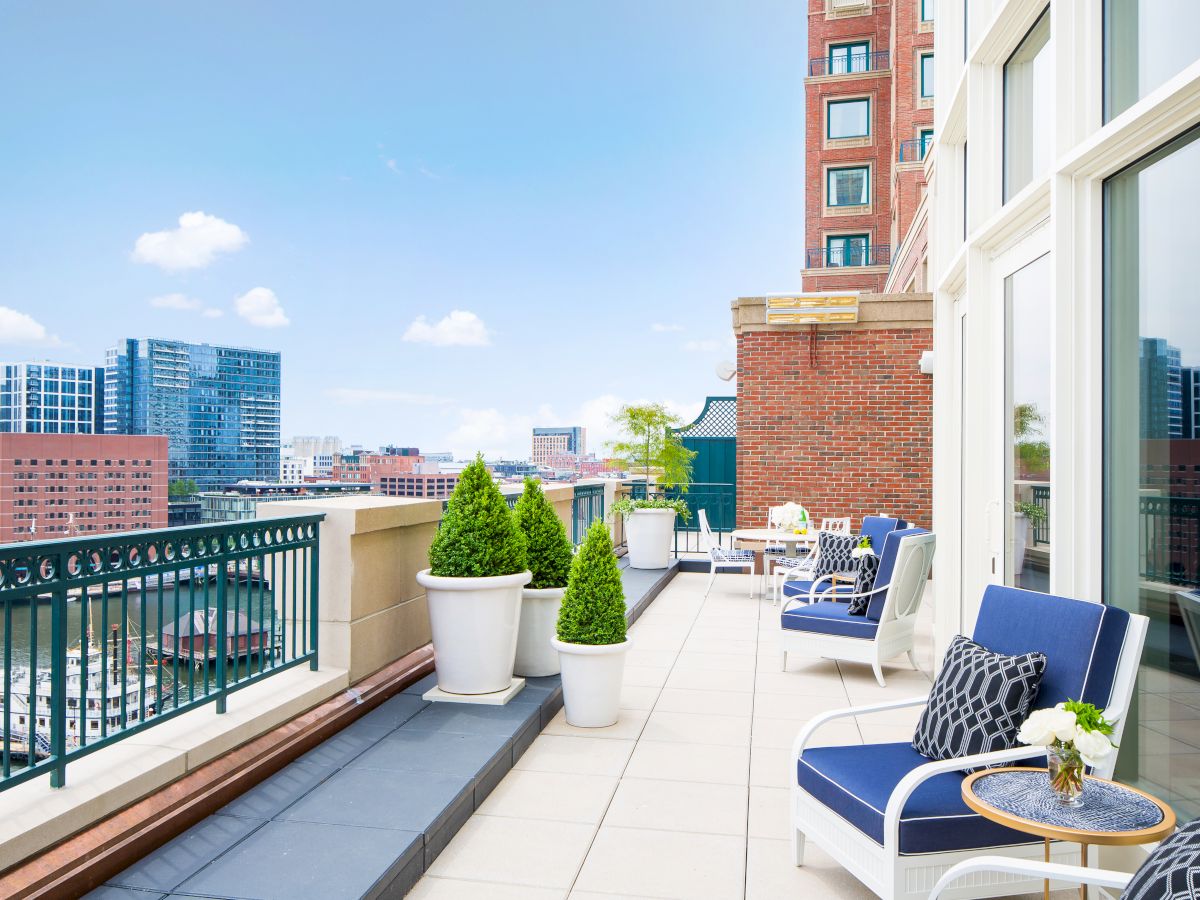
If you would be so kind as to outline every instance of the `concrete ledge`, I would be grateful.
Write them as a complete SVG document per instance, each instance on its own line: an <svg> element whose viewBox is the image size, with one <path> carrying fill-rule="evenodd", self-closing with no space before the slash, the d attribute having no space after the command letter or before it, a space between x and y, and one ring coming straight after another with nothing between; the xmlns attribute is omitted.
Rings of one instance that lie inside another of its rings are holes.
<svg viewBox="0 0 1200 900"><path fill-rule="evenodd" d="M933 302L931 293L903 293L877 294L864 292L859 294L859 322L852 324L825 324L816 326L821 332L866 330L900 328L931 328L933 320ZM757 331L807 331L814 326L789 324L768 324L766 318L766 297L741 297L731 302L732 322L735 335ZM823 270L806 270L806 274L820 274ZM854 269L854 271L871 272L872 268ZM880 271L888 272L884 266Z"/></svg>

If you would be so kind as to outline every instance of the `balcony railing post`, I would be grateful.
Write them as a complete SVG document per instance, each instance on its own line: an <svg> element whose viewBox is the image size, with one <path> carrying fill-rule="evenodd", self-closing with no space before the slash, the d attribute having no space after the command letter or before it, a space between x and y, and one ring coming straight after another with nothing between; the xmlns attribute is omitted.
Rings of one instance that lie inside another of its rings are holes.
<svg viewBox="0 0 1200 900"><path fill-rule="evenodd" d="M52 592L51 653L51 707L49 714L51 753L54 760L50 775L50 785L55 788L65 785L67 713L66 704L67 625L67 593L65 575L66 554L59 552L54 560L56 580L59 586ZM30 735L37 733L34 726L37 712L36 708L30 711ZM35 742L30 740L29 753L35 753ZM31 613L36 616L36 599Z"/></svg>
<svg viewBox="0 0 1200 900"><path fill-rule="evenodd" d="M216 614L216 678L217 682L216 689L217 695L215 703L217 714L226 713L227 687L226 643L227 639L227 597L228 565L227 561L221 561L217 568L218 578L217 585ZM207 640L208 634L206 629L205 639Z"/></svg>
<svg viewBox="0 0 1200 900"><path fill-rule="evenodd" d="M309 613L310 636L312 657L310 663L310 669L314 671L318 670L319 602L319 557L320 525L315 525L314 530L314 542L308 551L310 555L309 602Z"/></svg>

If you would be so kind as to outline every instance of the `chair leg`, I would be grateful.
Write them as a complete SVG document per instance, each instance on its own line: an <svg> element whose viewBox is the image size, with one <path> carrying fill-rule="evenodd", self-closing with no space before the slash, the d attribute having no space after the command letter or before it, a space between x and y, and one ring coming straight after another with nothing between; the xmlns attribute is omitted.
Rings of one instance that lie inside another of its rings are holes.
<svg viewBox="0 0 1200 900"><path fill-rule="evenodd" d="M883 676L880 662L876 660L872 662L872 667L876 680L881 687L886 687L886 683Z"/></svg>
<svg viewBox="0 0 1200 900"><path fill-rule="evenodd" d="M787 651L783 650L780 655L781 661L781 671L786 672L787 668Z"/></svg>
<svg viewBox="0 0 1200 900"><path fill-rule="evenodd" d="M907 657L910 663L914 670L920 670L915 659L914 653L915 652L911 649L907 651Z"/></svg>
<svg viewBox="0 0 1200 900"><path fill-rule="evenodd" d="M795 866L800 867L804 866L805 836L803 832L793 826L792 847Z"/></svg>

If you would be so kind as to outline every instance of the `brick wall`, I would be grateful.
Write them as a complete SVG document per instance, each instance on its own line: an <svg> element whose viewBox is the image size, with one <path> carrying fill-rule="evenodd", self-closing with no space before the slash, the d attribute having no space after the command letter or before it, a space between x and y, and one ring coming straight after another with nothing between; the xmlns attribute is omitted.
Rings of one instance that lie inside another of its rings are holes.
<svg viewBox="0 0 1200 900"><path fill-rule="evenodd" d="M932 379L917 369L922 351L933 349L930 327L893 327L857 330L817 330L815 367L810 362L810 333L806 330L744 330L737 337L738 369L738 526L765 526L767 508L790 500L804 504L815 517L851 515L856 529L864 516L886 511L927 527L931 523Z"/></svg>

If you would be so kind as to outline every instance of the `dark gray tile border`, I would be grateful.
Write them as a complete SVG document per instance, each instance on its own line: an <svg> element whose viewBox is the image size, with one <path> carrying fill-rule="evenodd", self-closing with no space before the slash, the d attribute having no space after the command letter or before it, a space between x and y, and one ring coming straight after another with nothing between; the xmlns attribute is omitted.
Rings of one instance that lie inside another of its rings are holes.
<svg viewBox="0 0 1200 900"><path fill-rule="evenodd" d="M179 893L260 900L356 900L363 897L384 897L398 877L415 862L418 869L423 866L424 841L421 834L391 830L324 824L271 821L181 885Z"/></svg>
<svg viewBox="0 0 1200 900"><path fill-rule="evenodd" d="M273 818L336 772L336 768L298 761L290 764L219 810L217 814L262 819Z"/></svg>
<svg viewBox="0 0 1200 900"><path fill-rule="evenodd" d="M294 821L429 833L438 829L448 811L464 797L473 794L474 776L401 772L348 768L340 771L298 801L277 817L276 821Z"/></svg>
<svg viewBox="0 0 1200 900"><path fill-rule="evenodd" d="M109 885L154 890L168 893L265 823L264 819L254 819L226 816L210 816L145 857L110 880Z"/></svg>
<svg viewBox="0 0 1200 900"><path fill-rule="evenodd" d="M476 776L493 762L497 756L510 755L510 739L503 735L477 735L417 730L402 728L380 741L350 763L348 769L378 769L387 771L449 774Z"/></svg>
<svg viewBox="0 0 1200 900"><path fill-rule="evenodd" d="M434 703L405 723L404 729L467 734L492 734L509 736L524 729L529 722L540 718L539 709L528 704L510 704L503 706L494 706L459 703Z"/></svg>
<svg viewBox="0 0 1200 900"><path fill-rule="evenodd" d="M410 695L403 692L392 697L357 721L354 726L381 728L391 731L395 730L430 704L417 696Z"/></svg>
<svg viewBox="0 0 1200 900"><path fill-rule="evenodd" d="M151 891L104 885L83 896L83 900L164 900L166 895L160 891Z"/></svg>

